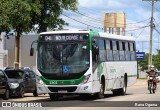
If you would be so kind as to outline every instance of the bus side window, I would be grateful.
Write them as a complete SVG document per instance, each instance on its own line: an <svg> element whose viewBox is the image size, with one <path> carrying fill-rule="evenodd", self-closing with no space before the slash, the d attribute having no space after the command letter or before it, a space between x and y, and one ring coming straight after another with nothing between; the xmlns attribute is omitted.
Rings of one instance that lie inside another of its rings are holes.
<svg viewBox="0 0 160 110"><path fill-rule="evenodd" d="M106 61L106 57L105 44L105 40L104 39L100 39L99 42L99 61L102 62Z"/></svg>
<svg viewBox="0 0 160 110"><path fill-rule="evenodd" d="M129 49L129 43L127 42L125 42L125 52L126 60L129 61L130 61L130 57L131 57Z"/></svg>
<svg viewBox="0 0 160 110"><path fill-rule="evenodd" d="M124 51L125 50L124 46L124 42L120 41L119 42L119 48L120 60L123 61L125 60L125 56Z"/></svg>
<svg viewBox="0 0 160 110"><path fill-rule="evenodd" d="M136 60L136 56L135 52L134 43L132 42L130 42L130 48L131 56L131 60L134 61Z"/></svg>
<svg viewBox="0 0 160 110"><path fill-rule="evenodd" d="M108 61L112 61L113 59L112 46L111 44L113 43L109 40L106 40L106 47L107 59Z"/></svg>
<svg viewBox="0 0 160 110"><path fill-rule="evenodd" d="M118 51L119 46L118 46L119 44L116 41L113 40L112 43L113 44L113 58L114 58L114 61L118 61L119 60L119 51ZM118 45L117 45L118 44ZM118 47L118 48L117 47Z"/></svg>

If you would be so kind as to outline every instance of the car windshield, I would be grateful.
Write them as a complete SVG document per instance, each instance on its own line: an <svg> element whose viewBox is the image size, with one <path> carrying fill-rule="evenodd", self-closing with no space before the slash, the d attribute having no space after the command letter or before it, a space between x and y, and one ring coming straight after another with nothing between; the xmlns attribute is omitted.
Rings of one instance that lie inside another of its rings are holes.
<svg viewBox="0 0 160 110"><path fill-rule="evenodd" d="M8 78L12 78L21 79L23 76L24 72L19 70L6 70L5 72L8 77Z"/></svg>
<svg viewBox="0 0 160 110"><path fill-rule="evenodd" d="M156 72L158 73L158 76L160 76L160 72Z"/></svg>

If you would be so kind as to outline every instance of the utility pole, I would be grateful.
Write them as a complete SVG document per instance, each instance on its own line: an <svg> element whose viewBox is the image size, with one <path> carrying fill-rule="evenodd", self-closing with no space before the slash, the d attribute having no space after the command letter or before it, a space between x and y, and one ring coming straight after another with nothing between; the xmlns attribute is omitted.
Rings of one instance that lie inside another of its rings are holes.
<svg viewBox="0 0 160 110"><path fill-rule="evenodd" d="M144 52L144 41L142 41L142 52Z"/></svg>
<svg viewBox="0 0 160 110"><path fill-rule="evenodd" d="M159 39L159 35L158 38L158 51L159 49L159 41L160 43Z"/></svg>
<svg viewBox="0 0 160 110"><path fill-rule="evenodd" d="M154 9L154 0L152 0L152 11L151 15L150 28L150 45L149 58L149 65L152 65L152 44L153 40L152 42L153 34L153 23Z"/></svg>
<svg viewBox="0 0 160 110"><path fill-rule="evenodd" d="M160 1L160 0L141 0L144 1L151 1L152 3L152 8L151 15L150 28L150 48L149 52L148 65L152 65L152 44L153 40L152 42L153 35L153 31L154 25L153 21L154 13L154 2L156 1Z"/></svg>

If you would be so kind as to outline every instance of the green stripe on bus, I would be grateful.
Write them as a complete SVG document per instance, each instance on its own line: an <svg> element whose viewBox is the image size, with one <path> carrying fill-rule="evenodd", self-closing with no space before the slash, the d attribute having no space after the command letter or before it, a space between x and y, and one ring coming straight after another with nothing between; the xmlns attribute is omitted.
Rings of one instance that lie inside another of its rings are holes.
<svg viewBox="0 0 160 110"><path fill-rule="evenodd" d="M99 80L100 80L102 72L103 72L103 68L102 63L98 65L98 76Z"/></svg>
<svg viewBox="0 0 160 110"><path fill-rule="evenodd" d="M108 88L105 90L109 91L113 90L113 88Z"/></svg>
<svg viewBox="0 0 160 110"><path fill-rule="evenodd" d="M129 77L137 77L137 75L126 75Z"/></svg>
<svg viewBox="0 0 160 110"><path fill-rule="evenodd" d="M47 85L78 85L79 84L84 80L85 76L83 75L81 78L77 79L63 80L51 80L47 79L42 76L41 77L42 81Z"/></svg>
<svg viewBox="0 0 160 110"><path fill-rule="evenodd" d="M89 41L90 39L90 50L92 50L92 40L94 36L99 37L100 37L99 32L96 30L92 30L89 34L89 39L90 37Z"/></svg>

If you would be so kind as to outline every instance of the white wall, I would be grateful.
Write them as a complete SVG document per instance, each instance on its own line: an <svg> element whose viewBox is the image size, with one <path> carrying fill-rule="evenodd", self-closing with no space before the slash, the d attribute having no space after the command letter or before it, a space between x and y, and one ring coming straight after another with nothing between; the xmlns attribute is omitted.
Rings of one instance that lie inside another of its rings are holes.
<svg viewBox="0 0 160 110"><path fill-rule="evenodd" d="M23 67L28 67L33 68L34 65L35 67L36 59L35 55L36 53L34 53L34 56L30 56L30 49L31 43L35 40L37 40L38 36L39 35L23 35L21 38L21 42L20 57L20 63L21 61L20 66ZM14 65L14 48L15 40L15 36L10 36L9 39L6 38L4 43L6 48L8 51L8 65L9 67L13 67ZM35 48L35 52L36 52L36 44L34 44L33 47Z"/></svg>
<svg viewBox="0 0 160 110"><path fill-rule="evenodd" d="M4 41L5 37L3 36L6 34L2 33L1 33L0 37L1 35L0 40L0 69L2 69L8 65L7 63L7 59L8 51L4 49Z"/></svg>

